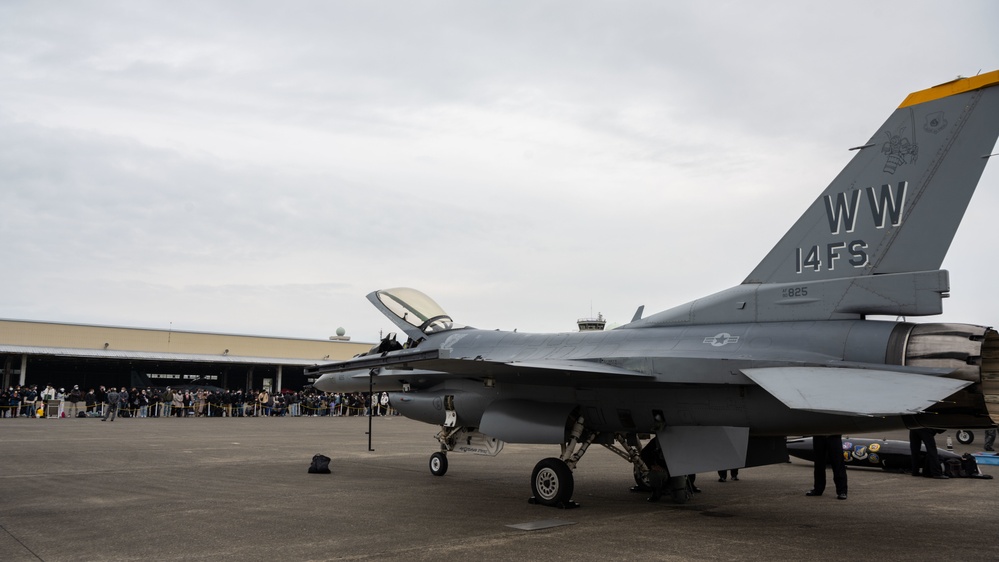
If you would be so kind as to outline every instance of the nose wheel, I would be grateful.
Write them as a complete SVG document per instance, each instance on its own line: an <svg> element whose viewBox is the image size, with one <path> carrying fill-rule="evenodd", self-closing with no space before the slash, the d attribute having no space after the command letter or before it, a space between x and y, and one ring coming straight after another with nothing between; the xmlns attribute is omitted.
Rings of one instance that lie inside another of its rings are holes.
<svg viewBox="0 0 999 562"><path fill-rule="evenodd" d="M430 457L429 464L430 472L436 476L442 476L447 473L448 465L447 456L442 452L436 452Z"/></svg>

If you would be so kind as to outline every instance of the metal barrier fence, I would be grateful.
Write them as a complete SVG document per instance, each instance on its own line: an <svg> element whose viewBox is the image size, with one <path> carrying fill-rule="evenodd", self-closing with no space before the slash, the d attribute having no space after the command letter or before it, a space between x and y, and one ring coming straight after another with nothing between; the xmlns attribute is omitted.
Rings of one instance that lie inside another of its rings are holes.
<svg viewBox="0 0 999 562"><path fill-rule="evenodd" d="M368 415L366 406L349 406L343 403L314 407L299 403L291 404L283 409L252 403L237 405L215 405L208 403L183 406L177 406L161 403L153 405L133 407L118 407L118 417L150 418L161 417L261 417L276 416L299 417L326 416L333 417L364 416ZM49 400L15 405L0 406L0 418L28 417L37 418L62 418L77 417L77 412L84 412L87 417L103 417L107 412L108 403L97 404L92 407L78 407L74 410L68 406L70 402ZM391 406L376 405L372 414L376 416L399 415Z"/></svg>

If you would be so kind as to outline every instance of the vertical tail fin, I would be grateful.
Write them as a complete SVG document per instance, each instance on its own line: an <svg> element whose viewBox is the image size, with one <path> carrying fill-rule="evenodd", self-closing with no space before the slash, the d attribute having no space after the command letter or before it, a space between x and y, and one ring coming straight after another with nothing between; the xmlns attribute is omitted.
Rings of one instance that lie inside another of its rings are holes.
<svg viewBox="0 0 999 562"><path fill-rule="evenodd" d="M909 95L897 109L799 219L741 285L627 324L631 328L675 324L816 320L859 318L869 314L896 315L930 315L942 312L942 299L950 288L947 272L939 270L999 135L999 70L972 78L960 79Z"/></svg>
<svg viewBox="0 0 999 562"><path fill-rule="evenodd" d="M971 78L960 79L909 95L835 179L755 269L743 283L795 283L881 274L928 271L939 269L999 135L999 70Z"/></svg>

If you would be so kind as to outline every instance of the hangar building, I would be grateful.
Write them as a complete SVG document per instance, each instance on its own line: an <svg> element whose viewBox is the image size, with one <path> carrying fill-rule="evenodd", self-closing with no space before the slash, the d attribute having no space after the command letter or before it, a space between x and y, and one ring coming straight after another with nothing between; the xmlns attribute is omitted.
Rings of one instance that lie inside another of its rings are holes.
<svg viewBox="0 0 999 562"><path fill-rule="evenodd" d="M176 386L195 382L231 389L299 390L314 381L304 375L304 367L350 358L371 348L373 344L352 342L347 338L334 337L322 340L208 333L0 319L0 360L3 388L21 384L67 388L78 385L85 390L102 386L155 387Z"/></svg>

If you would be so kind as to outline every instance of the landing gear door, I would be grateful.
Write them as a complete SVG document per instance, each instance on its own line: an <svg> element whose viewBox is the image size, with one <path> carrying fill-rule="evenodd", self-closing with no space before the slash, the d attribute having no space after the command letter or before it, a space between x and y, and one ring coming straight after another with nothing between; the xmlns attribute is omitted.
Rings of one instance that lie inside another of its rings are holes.
<svg viewBox="0 0 999 562"><path fill-rule="evenodd" d="M454 428L457 423L457 417L454 405L454 395L447 395L444 397L445 417L444 427Z"/></svg>
<svg viewBox="0 0 999 562"><path fill-rule="evenodd" d="M749 435L749 428L743 427L711 426L671 426L662 429L657 434L670 475L682 475L745 467Z"/></svg>

